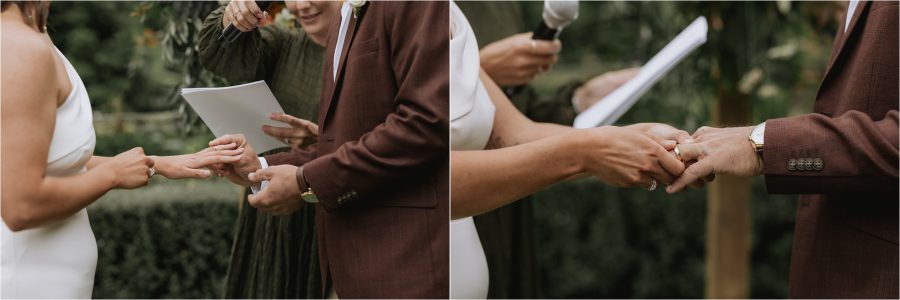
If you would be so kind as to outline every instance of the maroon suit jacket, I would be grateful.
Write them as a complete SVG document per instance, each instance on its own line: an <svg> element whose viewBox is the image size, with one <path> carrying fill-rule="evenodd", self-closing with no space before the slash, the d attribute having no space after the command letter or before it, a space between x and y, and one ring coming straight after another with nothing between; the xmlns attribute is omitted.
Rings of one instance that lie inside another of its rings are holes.
<svg viewBox="0 0 900 300"><path fill-rule="evenodd" d="M767 121L765 130L764 173L768 192L802 194L798 206L792 253L789 297L794 298L898 298L898 142L898 47L898 2L876 2L860 1L848 29L838 31L827 71L818 91L813 114Z"/></svg>
<svg viewBox="0 0 900 300"><path fill-rule="evenodd" d="M269 164L303 165L306 182L320 200L316 214L322 279L330 278L339 298L448 298L449 274L449 26L449 6L447 2L368 2L350 22L343 48L336 80L332 79L333 58L338 34L339 19L334 22L326 50L318 125L320 130L317 144L306 150L275 154L266 157Z"/></svg>

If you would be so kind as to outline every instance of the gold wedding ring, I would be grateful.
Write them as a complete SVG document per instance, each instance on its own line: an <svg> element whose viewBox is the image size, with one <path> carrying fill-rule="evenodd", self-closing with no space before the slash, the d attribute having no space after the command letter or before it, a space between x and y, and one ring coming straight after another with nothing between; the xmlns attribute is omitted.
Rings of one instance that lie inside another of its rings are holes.
<svg viewBox="0 0 900 300"><path fill-rule="evenodd" d="M288 137L289 138L285 138L284 137L283 142L286 144L290 145L291 143L290 141L292 140Z"/></svg>

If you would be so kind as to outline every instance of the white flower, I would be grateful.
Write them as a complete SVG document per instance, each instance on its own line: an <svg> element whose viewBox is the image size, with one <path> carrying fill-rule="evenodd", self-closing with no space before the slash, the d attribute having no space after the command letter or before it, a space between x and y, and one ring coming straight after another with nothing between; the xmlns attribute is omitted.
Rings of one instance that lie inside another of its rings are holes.
<svg viewBox="0 0 900 300"><path fill-rule="evenodd" d="M365 5L367 1L368 0L347 0L348 3L352 8L357 9Z"/></svg>
<svg viewBox="0 0 900 300"><path fill-rule="evenodd" d="M347 4L352 8L354 18L358 17L359 12L362 7L365 6L368 1L366 0L347 0Z"/></svg>

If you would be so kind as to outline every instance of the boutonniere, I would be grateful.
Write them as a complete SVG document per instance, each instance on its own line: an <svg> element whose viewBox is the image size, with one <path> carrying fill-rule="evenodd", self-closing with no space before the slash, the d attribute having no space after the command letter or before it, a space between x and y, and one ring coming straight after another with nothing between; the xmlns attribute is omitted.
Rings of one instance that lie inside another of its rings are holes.
<svg viewBox="0 0 900 300"><path fill-rule="evenodd" d="M357 19L359 12L363 6L367 4L368 0L347 0L349 4L353 11L353 17Z"/></svg>

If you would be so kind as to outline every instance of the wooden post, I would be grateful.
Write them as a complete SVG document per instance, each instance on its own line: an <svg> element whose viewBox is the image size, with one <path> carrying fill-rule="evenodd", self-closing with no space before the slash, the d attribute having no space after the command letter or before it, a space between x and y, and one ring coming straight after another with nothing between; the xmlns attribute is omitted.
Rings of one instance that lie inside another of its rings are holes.
<svg viewBox="0 0 900 300"><path fill-rule="evenodd" d="M720 175L708 186L706 253L706 277L705 298L749 298L749 260L751 229L750 207L751 191L751 179ZM714 126L747 126L751 114L749 99L735 91L719 93L713 118Z"/></svg>

